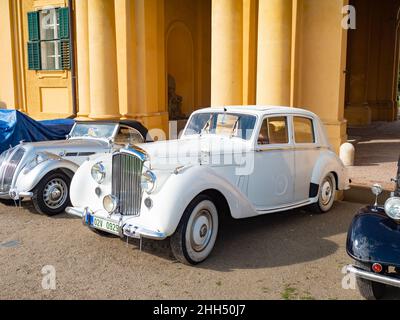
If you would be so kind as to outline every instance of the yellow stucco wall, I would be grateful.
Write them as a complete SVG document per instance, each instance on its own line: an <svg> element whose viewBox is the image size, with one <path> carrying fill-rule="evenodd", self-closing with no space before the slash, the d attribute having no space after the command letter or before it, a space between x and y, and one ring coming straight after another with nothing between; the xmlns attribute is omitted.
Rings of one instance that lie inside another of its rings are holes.
<svg viewBox="0 0 400 320"><path fill-rule="evenodd" d="M316 112L325 123L330 139L336 150L346 139L347 117L351 122L367 123L373 120L392 119L396 116L394 102L398 56L398 18L394 13L400 4L400 0L389 0L378 10L382 10L379 28L371 22L376 8L365 10L365 2L374 7L373 0L352 0L351 4L358 5L357 30L350 32L348 45L348 31L342 28L342 9L348 0L112 0L78 0L75 5L77 87L78 116L82 118L136 118L150 128L160 128L167 132L168 124L167 73L175 77L177 94L183 97L182 111L188 115L197 108L211 105L252 104L276 104L302 107ZM52 118L72 115L71 71L27 71L26 43L27 39L27 12L50 5L66 7L68 0L0 0L0 10L3 18L0 22L0 42L5 44L0 55L0 107L18 108L37 118Z"/></svg>

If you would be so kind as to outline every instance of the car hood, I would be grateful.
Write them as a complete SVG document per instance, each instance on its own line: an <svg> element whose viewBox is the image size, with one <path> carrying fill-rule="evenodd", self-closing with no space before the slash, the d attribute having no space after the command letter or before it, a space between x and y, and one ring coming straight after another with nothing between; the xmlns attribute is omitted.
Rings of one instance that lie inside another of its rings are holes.
<svg viewBox="0 0 400 320"><path fill-rule="evenodd" d="M44 152L57 153L64 152L62 153L73 152L99 152L103 149L108 149L109 145L106 141L94 139L71 139L69 140L65 140L47 141L27 143L23 143L23 146L27 153L34 152Z"/></svg>
<svg viewBox="0 0 400 320"><path fill-rule="evenodd" d="M157 166L158 164L165 165L185 164L205 163L209 162L210 158L216 158L217 155L228 154L232 154L249 151L251 147L250 143L241 139L217 136L211 137L210 136L204 137L199 136L194 138L162 141L137 145L139 148L144 150L149 156L152 166Z"/></svg>

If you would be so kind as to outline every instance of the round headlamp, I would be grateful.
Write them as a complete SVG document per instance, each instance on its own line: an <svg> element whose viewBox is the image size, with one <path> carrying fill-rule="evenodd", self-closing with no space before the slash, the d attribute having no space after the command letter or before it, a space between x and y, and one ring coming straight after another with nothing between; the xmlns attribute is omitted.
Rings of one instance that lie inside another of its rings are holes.
<svg viewBox="0 0 400 320"><path fill-rule="evenodd" d="M384 209L386 214L391 218L397 221L400 221L400 198L398 197L391 197L385 202Z"/></svg>
<svg viewBox="0 0 400 320"><path fill-rule="evenodd" d="M117 210L118 204L118 200L115 196L111 195L108 195L103 198L103 206L106 211L110 214L115 212Z"/></svg>
<svg viewBox="0 0 400 320"><path fill-rule="evenodd" d="M101 184L104 180L106 175L106 171L104 165L100 162L99 162L92 166L91 172L92 178L99 184Z"/></svg>
<svg viewBox="0 0 400 320"><path fill-rule="evenodd" d="M148 170L142 174L141 181L141 187L145 192L149 193L153 192L156 186L156 177L154 173L152 171Z"/></svg>

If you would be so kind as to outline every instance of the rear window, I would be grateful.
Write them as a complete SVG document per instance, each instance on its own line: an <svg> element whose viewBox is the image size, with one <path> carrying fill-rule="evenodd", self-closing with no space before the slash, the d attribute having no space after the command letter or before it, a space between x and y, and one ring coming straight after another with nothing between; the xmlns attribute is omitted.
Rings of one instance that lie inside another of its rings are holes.
<svg viewBox="0 0 400 320"><path fill-rule="evenodd" d="M263 122L259 135L258 140L258 145L277 144L288 144L289 142L288 130L287 121L287 117L281 116L283 117L272 117L266 118Z"/></svg>
<svg viewBox="0 0 400 320"><path fill-rule="evenodd" d="M295 117L293 118L294 124L294 130L295 142L298 143L315 143L315 136L313 122L311 119L302 117Z"/></svg>

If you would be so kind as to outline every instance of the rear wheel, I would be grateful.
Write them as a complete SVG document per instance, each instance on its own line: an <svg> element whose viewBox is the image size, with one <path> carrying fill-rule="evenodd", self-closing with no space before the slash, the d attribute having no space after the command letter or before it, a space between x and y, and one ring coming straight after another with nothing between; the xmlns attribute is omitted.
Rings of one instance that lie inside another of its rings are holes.
<svg viewBox="0 0 400 320"><path fill-rule="evenodd" d="M193 200L186 209L177 228L177 229L170 239L172 252L177 259L184 264L193 265L203 262L210 254L215 244L218 230L218 213L217 208L212 199L208 196L204 195L200 195Z"/></svg>
<svg viewBox="0 0 400 320"><path fill-rule="evenodd" d="M66 207L70 206L69 188L71 180L65 173L61 172L55 172L47 175L40 181L36 187L33 192L33 198L32 198L35 209L40 213L50 216L56 215L61 213L65 211Z"/></svg>
<svg viewBox="0 0 400 320"><path fill-rule="evenodd" d="M386 289L386 285L381 283L375 282L358 277L357 276L356 280L358 288L360 293L365 299L370 300L377 300L382 299L385 293ZM363 270L370 271L370 268L368 264L362 263L357 261L356 264L357 267Z"/></svg>
<svg viewBox="0 0 400 320"><path fill-rule="evenodd" d="M336 192L336 180L333 174L330 173L325 176L320 185L318 195L318 201L314 204L310 206L313 212L320 213L325 213L329 211L333 206L335 200Z"/></svg>

